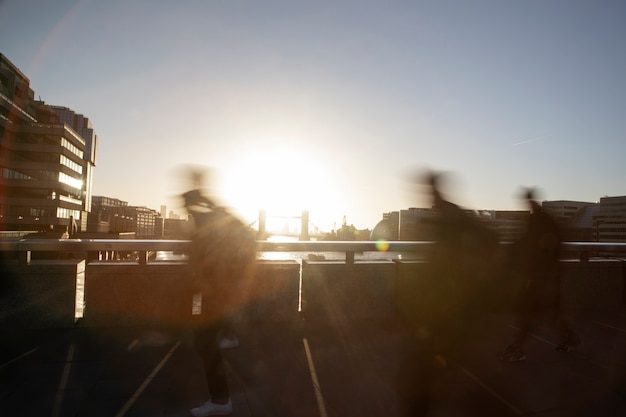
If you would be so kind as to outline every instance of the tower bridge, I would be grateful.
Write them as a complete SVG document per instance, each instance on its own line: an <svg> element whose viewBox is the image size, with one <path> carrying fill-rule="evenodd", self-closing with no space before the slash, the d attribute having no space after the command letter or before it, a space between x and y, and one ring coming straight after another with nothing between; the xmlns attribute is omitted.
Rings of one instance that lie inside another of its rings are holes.
<svg viewBox="0 0 626 417"><path fill-rule="evenodd" d="M269 237L278 235L280 236L297 237L301 241L309 241L313 236L315 238L324 236L317 226L310 221L309 213L308 210L303 210L301 215L267 215L266 210L260 210L258 219L250 224L252 228L256 223L257 235L257 240L267 240ZM299 231L294 232L290 230L267 230L267 219L275 219L288 221L293 219L300 220L300 226Z"/></svg>

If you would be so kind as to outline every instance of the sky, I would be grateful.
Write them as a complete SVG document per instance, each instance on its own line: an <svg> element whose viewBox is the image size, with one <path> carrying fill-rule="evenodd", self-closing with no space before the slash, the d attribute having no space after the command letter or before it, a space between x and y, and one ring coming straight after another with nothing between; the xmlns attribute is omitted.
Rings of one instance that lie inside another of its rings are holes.
<svg viewBox="0 0 626 417"><path fill-rule="evenodd" d="M491 210L525 210L517 197L521 186L538 187L544 200L598 201L601 197L626 195L626 7L625 1L531 0L347 1L249 0L166 1L158 0L64 1L0 0L0 51L29 78L36 97L50 104L68 107L90 118L99 140L92 192L158 210L165 204L169 210L181 208L180 194L190 187L182 167L208 167L207 188L218 202L253 222L262 207L269 216L298 215L306 208L313 224L327 231L346 222L360 228L373 228L386 212L431 204L415 178L427 169L452 173L447 198L467 208Z"/></svg>

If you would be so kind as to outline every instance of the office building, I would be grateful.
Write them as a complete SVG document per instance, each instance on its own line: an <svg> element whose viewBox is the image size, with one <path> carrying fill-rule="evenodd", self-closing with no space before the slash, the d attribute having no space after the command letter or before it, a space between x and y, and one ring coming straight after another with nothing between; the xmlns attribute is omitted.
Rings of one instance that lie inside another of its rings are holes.
<svg viewBox="0 0 626 417"><path fill-rule="evenodd" d="M161 238L163 233L162 219L157 211L146 207L134 206L129 206L127 202L114 198L102 196L94 196L92 199L92 211L90 214L88 224L88 232L93 233L122 234L134 234L135 237L142 239Z"/></svg>
<svg viewBox="0 0 626 417"><path fill-rule="evenodd" d="M19 235L35 232L45 232L61 236L65 231L74 232L86 229L87 215L90 209L91 181L96 155L97 137L88 119L65 107L51 106L41 101L36 101L28 78L4 56L0 53L0 227L2 231L17 231Z"/></svg>
<svg viewBox="0 0 626 417"><path fill-rule="evenodd" d="M555 218L559 224L563 225L570 221L579 211L585 207L591 206L596 203L590 202L583 202L563 200L556 200L554 201L543 201L542 206L543 210Z"/></svg>
<svg viewBox="0 0 626 417"><path fill-rule="evenodd" d="M615 197L602 197L599 202L598 209L593 218L593 224L595 231L595 236L597 241L608 242L626 242L626 196L619 196Z"/></svg>
<svg viewBox="0 0 626 417"><path fill-rule="evenodd" d="M400 210L398 217L398 240L406 241L419 240L429 241L436 239L434 226L437 216L437 211L429 208L408 208L410 209Z"/></svg>

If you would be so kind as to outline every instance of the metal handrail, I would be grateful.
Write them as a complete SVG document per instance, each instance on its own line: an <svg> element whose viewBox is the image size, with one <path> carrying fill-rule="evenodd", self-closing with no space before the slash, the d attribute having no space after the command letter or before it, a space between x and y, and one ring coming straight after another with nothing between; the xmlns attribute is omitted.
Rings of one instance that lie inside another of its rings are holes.
<svg viewBox="0 0 626 417"><path fill-rule="evenodd" d="M0 241L0 251L112 251L184 251L189 244L189 240L147 240L137 239L128 240L108 239L9 239ZM376 252L380 251L401 252L424 252L437 243L428 241L387 241L383 243L374 241L299 241L287 242L257 241L257 251L292 252L310 251L329 252ZM580 252L626 253L626 243L594 242L563 242L563 249L567 251Z"/></svg>

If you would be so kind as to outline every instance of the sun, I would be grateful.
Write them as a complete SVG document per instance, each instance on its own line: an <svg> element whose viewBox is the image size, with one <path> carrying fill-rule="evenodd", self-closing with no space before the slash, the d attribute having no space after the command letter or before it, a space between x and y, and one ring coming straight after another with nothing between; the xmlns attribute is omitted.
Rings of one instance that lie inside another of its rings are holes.
<svg viewBox="0 0 626 417"><path fill-rule="evenodd" d="M338 192L333 186L333 174L319 154L313 151L282 144L273 146L251 149L240 155L224 168L221 177L221 194L232 208L250 221L258 218L260 210L265 210L267 217L279 217L300 216L304 210L309 211L310 222L321 230L330 232L342 215Z"/></svg>

